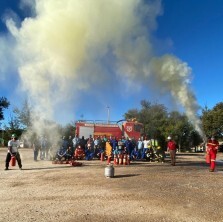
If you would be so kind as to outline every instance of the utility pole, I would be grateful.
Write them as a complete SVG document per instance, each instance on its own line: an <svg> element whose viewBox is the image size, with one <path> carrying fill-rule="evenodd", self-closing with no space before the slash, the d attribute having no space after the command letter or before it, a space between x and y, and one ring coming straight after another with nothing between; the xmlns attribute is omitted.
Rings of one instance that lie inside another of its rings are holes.
<svg viewBox="0 0 223 222"><path fill-rule="evenodd" d="M105 107L107 108L107 112L108 118L107 116L108 120L107 118L107 123L111 122L110 121L110 107L109 106Z"/></svg>

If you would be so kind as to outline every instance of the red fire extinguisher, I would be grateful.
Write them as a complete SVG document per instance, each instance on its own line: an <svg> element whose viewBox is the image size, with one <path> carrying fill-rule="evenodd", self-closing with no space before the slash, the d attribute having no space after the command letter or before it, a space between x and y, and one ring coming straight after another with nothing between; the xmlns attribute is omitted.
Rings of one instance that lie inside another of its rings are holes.
<svg viewBox="0 0 223 222"><path fill-rule="evenodd" d="M119 154L118 159L119 157L119 161L118 164L121 165L123 164L123 155L121 154Z"/></svg>
<svg viewBox="0 0 223 222"><path fill-rule="evenodd" d="M117 165L118 163L118 159L117 155L114 155L114 164Z"/></svg>
<svg viewBox="0 0 223 222"><path fill-rule="evenodd" d="M101 161L104 161L104 153L102 151L101 156Z"/></svg>
<svg viewBox="0 0 223 222"><path fill-rule="evenodd" d="M11 158L11 166L15 166L16 164L16 158L17 157L13 156Z"/></svg>
<svg viewBox="0 0 223 222"><path fill-rule="evenodd" d="M108 164L110 164L111 160L111 156L108 156L107 163Z"/></svg>

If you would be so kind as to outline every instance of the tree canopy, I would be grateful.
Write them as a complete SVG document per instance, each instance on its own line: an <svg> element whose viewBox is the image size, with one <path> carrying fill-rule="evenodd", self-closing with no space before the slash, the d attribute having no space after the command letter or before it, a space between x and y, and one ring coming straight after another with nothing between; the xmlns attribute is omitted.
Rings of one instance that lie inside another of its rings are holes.
<svg viewBox="0 0 223 222"><path fill-rule="evenodd" d="M8 98L2 97L0 99L0 120L4 120L4 109L7 109L8 108L10 104L8 100L6 99Z"/></svg>
<svg viewBox="0 0 223 222"><path fill-rule="evenodd" d="M160 145L164 147L166 146L166 140L169 135L176 141L181 150L187 150L191 147L194 147L202 143L202 139L198 133L194 128L191 122L184 113L181 113L177 111L173 111L169 112L167 108L162 104L157 103L152 103L146 100L142 100L140 104L141 108L133 108L127 111L124 115L124 119L131 119L136 118L138 122L143 123L144 128L141 136L147 136L152 139L157 139ZM5 126L6 135L10 135L13 131L20 135L25 131L35 130L33 127L32 115L34 111L26 99L20 108L15 108L13 112L14 115L11 115L7 126ZM223 102L220 102L211 109L204 107L200 116L204 133L208 137L214 134L219 139L223 139ZM56 124L56 123L45 120L45 127L41 128L42 134L47 134L48 132L47 128L49 127L57 129L59 135L64 135L68 137L70 135L74 136L75 130L75 122L69 123L64 127ZM4 119L3 111L9 107L10 103L5 97L0 97L0 120Z"/></svg>
<svg viewBox="0 0 223 222"><path fill-rule="evenodd" d="M33 110L32 109L31 105L29 104L28 100L25 100L20 109L16 107L13 111L16 117L16 119L20 125L22 127L26 129L27 129L27 128L32 126L31 114Z"/></svg>
<svg viewBox="0 0 223 222"><path fill-rule="evenodd" d="M216 136L220 138L223 136L223 102L219 102L221 103L217 103L213 108L214 109L208 109L206 106L202 111L202 115L201 119L202 119L203 128L207 136L215 135Z"/></svg>
<svg viewBox="0 0 223 222"><path fill-rule="evenodd" d="M177 111L168 112L167 108L163 104L153 103L142 99L141 104L141 110L136 109L132 109L123 115L127 119L131 118L135 118L144 125L144 130L143 134L148 136L150 138L157 139L162 147L166 145L166 139L169 135L173 137L176 142L177 142L179 147L183 149L190 146L197 146L202 140L197 132L196 132L185 114L180 113Z"/></svg>

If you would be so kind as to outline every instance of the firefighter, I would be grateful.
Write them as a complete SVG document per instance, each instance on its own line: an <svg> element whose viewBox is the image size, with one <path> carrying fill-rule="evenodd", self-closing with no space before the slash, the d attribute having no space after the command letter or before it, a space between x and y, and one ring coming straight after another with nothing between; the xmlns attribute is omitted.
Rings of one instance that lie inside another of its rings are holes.
<svg viewBox="0 0 223 222"><path fill-rule="evenodd" d="M85 152L83 148L82 149L81 145L77 145L79 146L75 149L75 151L74 155L75 159L83 159L85 156Z"/></svg>
<svg viewBox="0 0 223 222"><path fill-rule="evenodd" d="M207 146L206 151L208 156L209 154L210 158L210 170L208 171L213 172L214 172L216 164L216 159L217 151L219 146L219 142L213 137L215 136L212 136L211 139L209 139L207 143Z"/></svg>
<svg viewBox="0 0 223 222"><path fill-rule="evenodd" d="M20 145L19 139L18 141L16 137L16 134L12 134L11 139L10 141L9 139L8 146L8 152L6 156L5 169L6 170L8 170L9 164L10 161L12 156L16 156L15 157L19 166L19 169L22 170L22 165L20 155L18 151L18 149Z"/></svg>
<svg viewBox="0 0 223 222"><path fill-rule="evenodd" d="M171 163L172 166L175 166L176 160L176 144L174 140L172 140L172 139L169 135L167 139L168 140L167 147L167 151L170 153Z"/></svg>

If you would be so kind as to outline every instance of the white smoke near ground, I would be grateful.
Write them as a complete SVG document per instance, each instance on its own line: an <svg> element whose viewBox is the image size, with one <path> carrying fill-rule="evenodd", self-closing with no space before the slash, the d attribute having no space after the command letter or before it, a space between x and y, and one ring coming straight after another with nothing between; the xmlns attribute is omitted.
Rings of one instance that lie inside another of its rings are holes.
<svg viewBox="0 0 223 222"><path fill-rule="evenodd" d="M152 33L156 28L156 17L162 13L161 0L148 1L134 0L94 0L62 0L38 0L34 1L27 1L34 11L35 16L24 19L19 27L11 19L7 19L6 23L9 30L16 42L15 53L18 63L18 69L23 90L29 94L36 111L33 120L39 117L36 122L37 130L46 119L54 119L55 113L62 104L73 102L78 105L82 94L86 92L92 92L96 99L106 98L106 94L121 80L127 88L133 86L147 86L152 78L164 90L172 95L178 103L182 105L188 117L202 135L199 120L196 115L199 108L194 95L189 86L189 82L191 71L190 67L179 59L170 55L155 58L155 48L151 40ZM119 91L124 87L121 83Z"/></svg>

